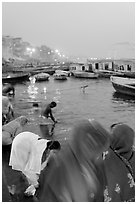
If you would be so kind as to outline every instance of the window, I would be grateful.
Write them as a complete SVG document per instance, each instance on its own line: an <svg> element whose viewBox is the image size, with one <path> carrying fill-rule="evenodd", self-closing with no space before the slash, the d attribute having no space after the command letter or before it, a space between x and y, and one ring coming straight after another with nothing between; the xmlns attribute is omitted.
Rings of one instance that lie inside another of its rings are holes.
<svg viewBox="0 0 137 204"><path fill-rule="evenodd" d="M131 65L127 65L127 71L131 71Z"/></svg>
<svg viewBox="0 0 137 204"><path fill-rule="evenodd" d="M99 70L97 69L99 69L99 64L97 63L95 63L95 69Z"/></svg>
<svg viewBox="0 0 137 204"><path fill-rule="evenodd" d="M85 66L82 66L82 71L86 70L85 69Z"/></svg>
<svg viewBox="0 0 137 204"><path fill-rule="evenodd" d="M108 64L105 64L105 70L108 70L109 67Z"/></svg>

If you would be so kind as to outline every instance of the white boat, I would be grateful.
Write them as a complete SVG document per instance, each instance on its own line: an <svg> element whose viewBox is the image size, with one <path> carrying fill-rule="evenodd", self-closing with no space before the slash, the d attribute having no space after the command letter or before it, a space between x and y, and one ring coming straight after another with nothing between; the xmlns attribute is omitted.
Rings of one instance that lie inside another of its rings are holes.
<svg viewBox="0 0 137 204"><path fill-rule="evenodd" d="M56 70L55 73L57 73L61 74L59 73L63 74L61 73L66 74L66 76L70 76L71 75L70 71L58 70Z"/></svg>
<svg viewBox="0 0 137 204"><path fill-rule="evenodd" d="M133 96L135 96L135 79L131 78L127 78L119 77L111 76L110 79L114 88L116 91L117 92L128 95Z"/></svg>
<svg viewBox="0 0 137 204"><path fill-rule="evenodd" d="M56 72L57 73L53 74L54 79L57 80L67 80L67 74L62 71L58 72L60 71Z"/></svg>
<svg viewBox="0 0 137 204"><path fill-rule="evenodd" d="M98 73L91 72L81 71L73 71L73 73L72 73L74 77L79 78L86 78L93 79L97 79L99 75L98 74Z"/></svg>
<svg viewBox="0 0 137 204"><path fill-rule="evenodd" d="M46 73L40 73L38 74L37 74L33 76L36 80L37 81L45 81L49 80L50 75Z"/></svg>

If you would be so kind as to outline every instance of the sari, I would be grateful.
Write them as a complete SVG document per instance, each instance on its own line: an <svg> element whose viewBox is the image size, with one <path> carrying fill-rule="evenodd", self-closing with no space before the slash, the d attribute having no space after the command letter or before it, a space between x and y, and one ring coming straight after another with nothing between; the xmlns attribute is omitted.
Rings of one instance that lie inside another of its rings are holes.
<svg viewBox="0 0 137 204"><path fill-rule="evenodd" d="M112 128L112 132L111 143L110 148L104 154L104 161L105 169L107 180L107 184L105 190L105 201L116 202L124 202L135 201L135 171L135 155L134 151L132 147L134 142L134 131L128 126L124 124L117 124Z"/></svg>
<svg viewBox="0 0 137 204"><path fill-rule="evenodd" d="M14 118L14 114L13 107L8 97L7 96L3 96L2 94L2 125L6 124L7 123L13 119Z"/></svg>
<svg viewBox="0 0 137 204"><path fill-rule="evenodd" d="M48 140L40 138L39 136L31 132L22 132L15 137L12 144L11 153L10 157L9 166L11 166L13 170L21 171L26 177L30 185L38 186L38 179L41 169L41 160L44 150L46 149Z"/></svg>
<svg viewBox="0 0 137 204"><path fill-rule="evenodd" d="M90 123L88 120L84 120L78 122L74 127L69 141L62 148L60 152L52 157L49 161L47 168L43 170L39 178L40 187L37 191L37 197L40 202L95 202L104 201L104 189L106 181L105 178L105 173L103 165L102 152L109 148L110 142L109 144L110 137L109 133L97 122L93 119Z"/></svg>
<svg viewBox="0 0 137 204"><path fill-rule="evenodd" d="M21 116L17 118L6 124L2 126L2 145L8 145L12 144L13 139L20 133L23 131L23 127L25 126L28 121L28 120L25 116Z"/></svg>

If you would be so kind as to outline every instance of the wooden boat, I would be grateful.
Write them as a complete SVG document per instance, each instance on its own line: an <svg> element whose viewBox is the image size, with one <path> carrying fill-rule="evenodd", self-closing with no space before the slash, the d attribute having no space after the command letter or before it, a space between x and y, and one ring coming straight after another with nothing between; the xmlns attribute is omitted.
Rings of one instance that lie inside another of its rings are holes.
<svg viewBox="0 0 137 204"><path fill-rule="evenodd" d="M67 80L67 74L62 72L58 72L54 74L53 75L54 79L57 80Z"/></svg>
<svg viewBox="0 0 137 204"><path fill-rule="evenodd" d="M29 80L29 75L30 77L29 73L24 73L26 74L20 73L16 74L10 73L6 74L3 74L2 77L2 83L15 83L24 81Z"/></svg>
<svg viewBox="0 0 137 204"><path fill-rule="evenodd" d="M135 96L135 79L129 78L119 77L111 76L110 80L111 80L113 86L116 91L116 92L132 96Z"/></svg>
<svg viewBox="0 0 137 204"><path fill-rule="evenodd" d="M131 78L135 78L135 72L124 72L123 75L125 77Z"/></svg>
<svg viewBox="0 0 137 204"><path fill-rule="evenodd" d="M108 70L98 70L97 73L98 73L100 78L110 78L112 76L124 76L124 74L122 73L117 72Z"/></svg>
<svg viewBox="0 0 137 204"><path fill-rule="evenodd" d="M68 78L71 74L70 71L58 70L56 70L55 73L56 75L57 73L62 74L63 73L64 75L65 73Z"/></svg>
<svg viewBox="0 0 137 204"><path fill-rule="evenodd" d="M50 75L46 73L40 73L38 74L37 74L33 76L36 80L36 82L39 81L40 82L41 81L45 81L49 80L49 77Z"/></svg>
<svg viewBox="0 0 137 204"><path fill-rule="evenodd" d="M86 78L93 79L97 79L99 75L98 74L93 72L79 71L73 71L73 73L72 73L74 77L79 78Z"/></svg>

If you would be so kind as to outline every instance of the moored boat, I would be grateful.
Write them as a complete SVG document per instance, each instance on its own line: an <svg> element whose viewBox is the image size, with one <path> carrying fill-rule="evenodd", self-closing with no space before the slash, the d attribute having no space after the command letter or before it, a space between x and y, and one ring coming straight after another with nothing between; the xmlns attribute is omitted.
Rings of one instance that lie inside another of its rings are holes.
<svg viewBox="0 0 137 204"><path fill-rule="evenodd" d="M116 91L117 92L128 95L133 96L135 96L135 79L131 78L118 77L112 76L111 75L110 79L114 88Z"/></svg>
<svg viewBox="0 0 137 204"><path fill-rule="evenodd" d="M100 78L110 78L112 76L124 76L124 74L119 72L112 71L108 70L98 70L97 73L98 73Z"/></svg>
<svg viewBox="0 0 137 204"><path fill-rule="evenodd" d="M72 73L74 77L79 78L86 78L93 79L97 79L99 75L98 74L93 72L79 71L73 71L73 73Z"/></svg>
<svg viewBox="0 0 137 204"><path fill-rule="evenodd" d="M41 73L37 74L33 76L36 80L36 82L39 81L45 81L49 80L50 75L46 73Z"/></svg>
<svg viewBox="0 0 137 204"><path fill-rule="evenodd" d="M29 74L27 73L23 74L23 73L16 74L10 73L12 74L8 73L10 74L3 74L2 77L2 83L15 83L24 81L29 80Z"/></svg>
<svg viewBox="0 0 137 204"><path fill-rule="evenodd" d="M66 74L67 78L68 77L72 74L71 73L70 71L59 70L57 70L56 69L55 74L59 73L57 74L63 74L61 73Z"/></svg>
<svg viewBox="0 0 137 204"><path fill-rule="evenodd" d="M57 73L53 74L54 79L57 80L67 80L67 74L62 72L55 72Z"/></svg>

